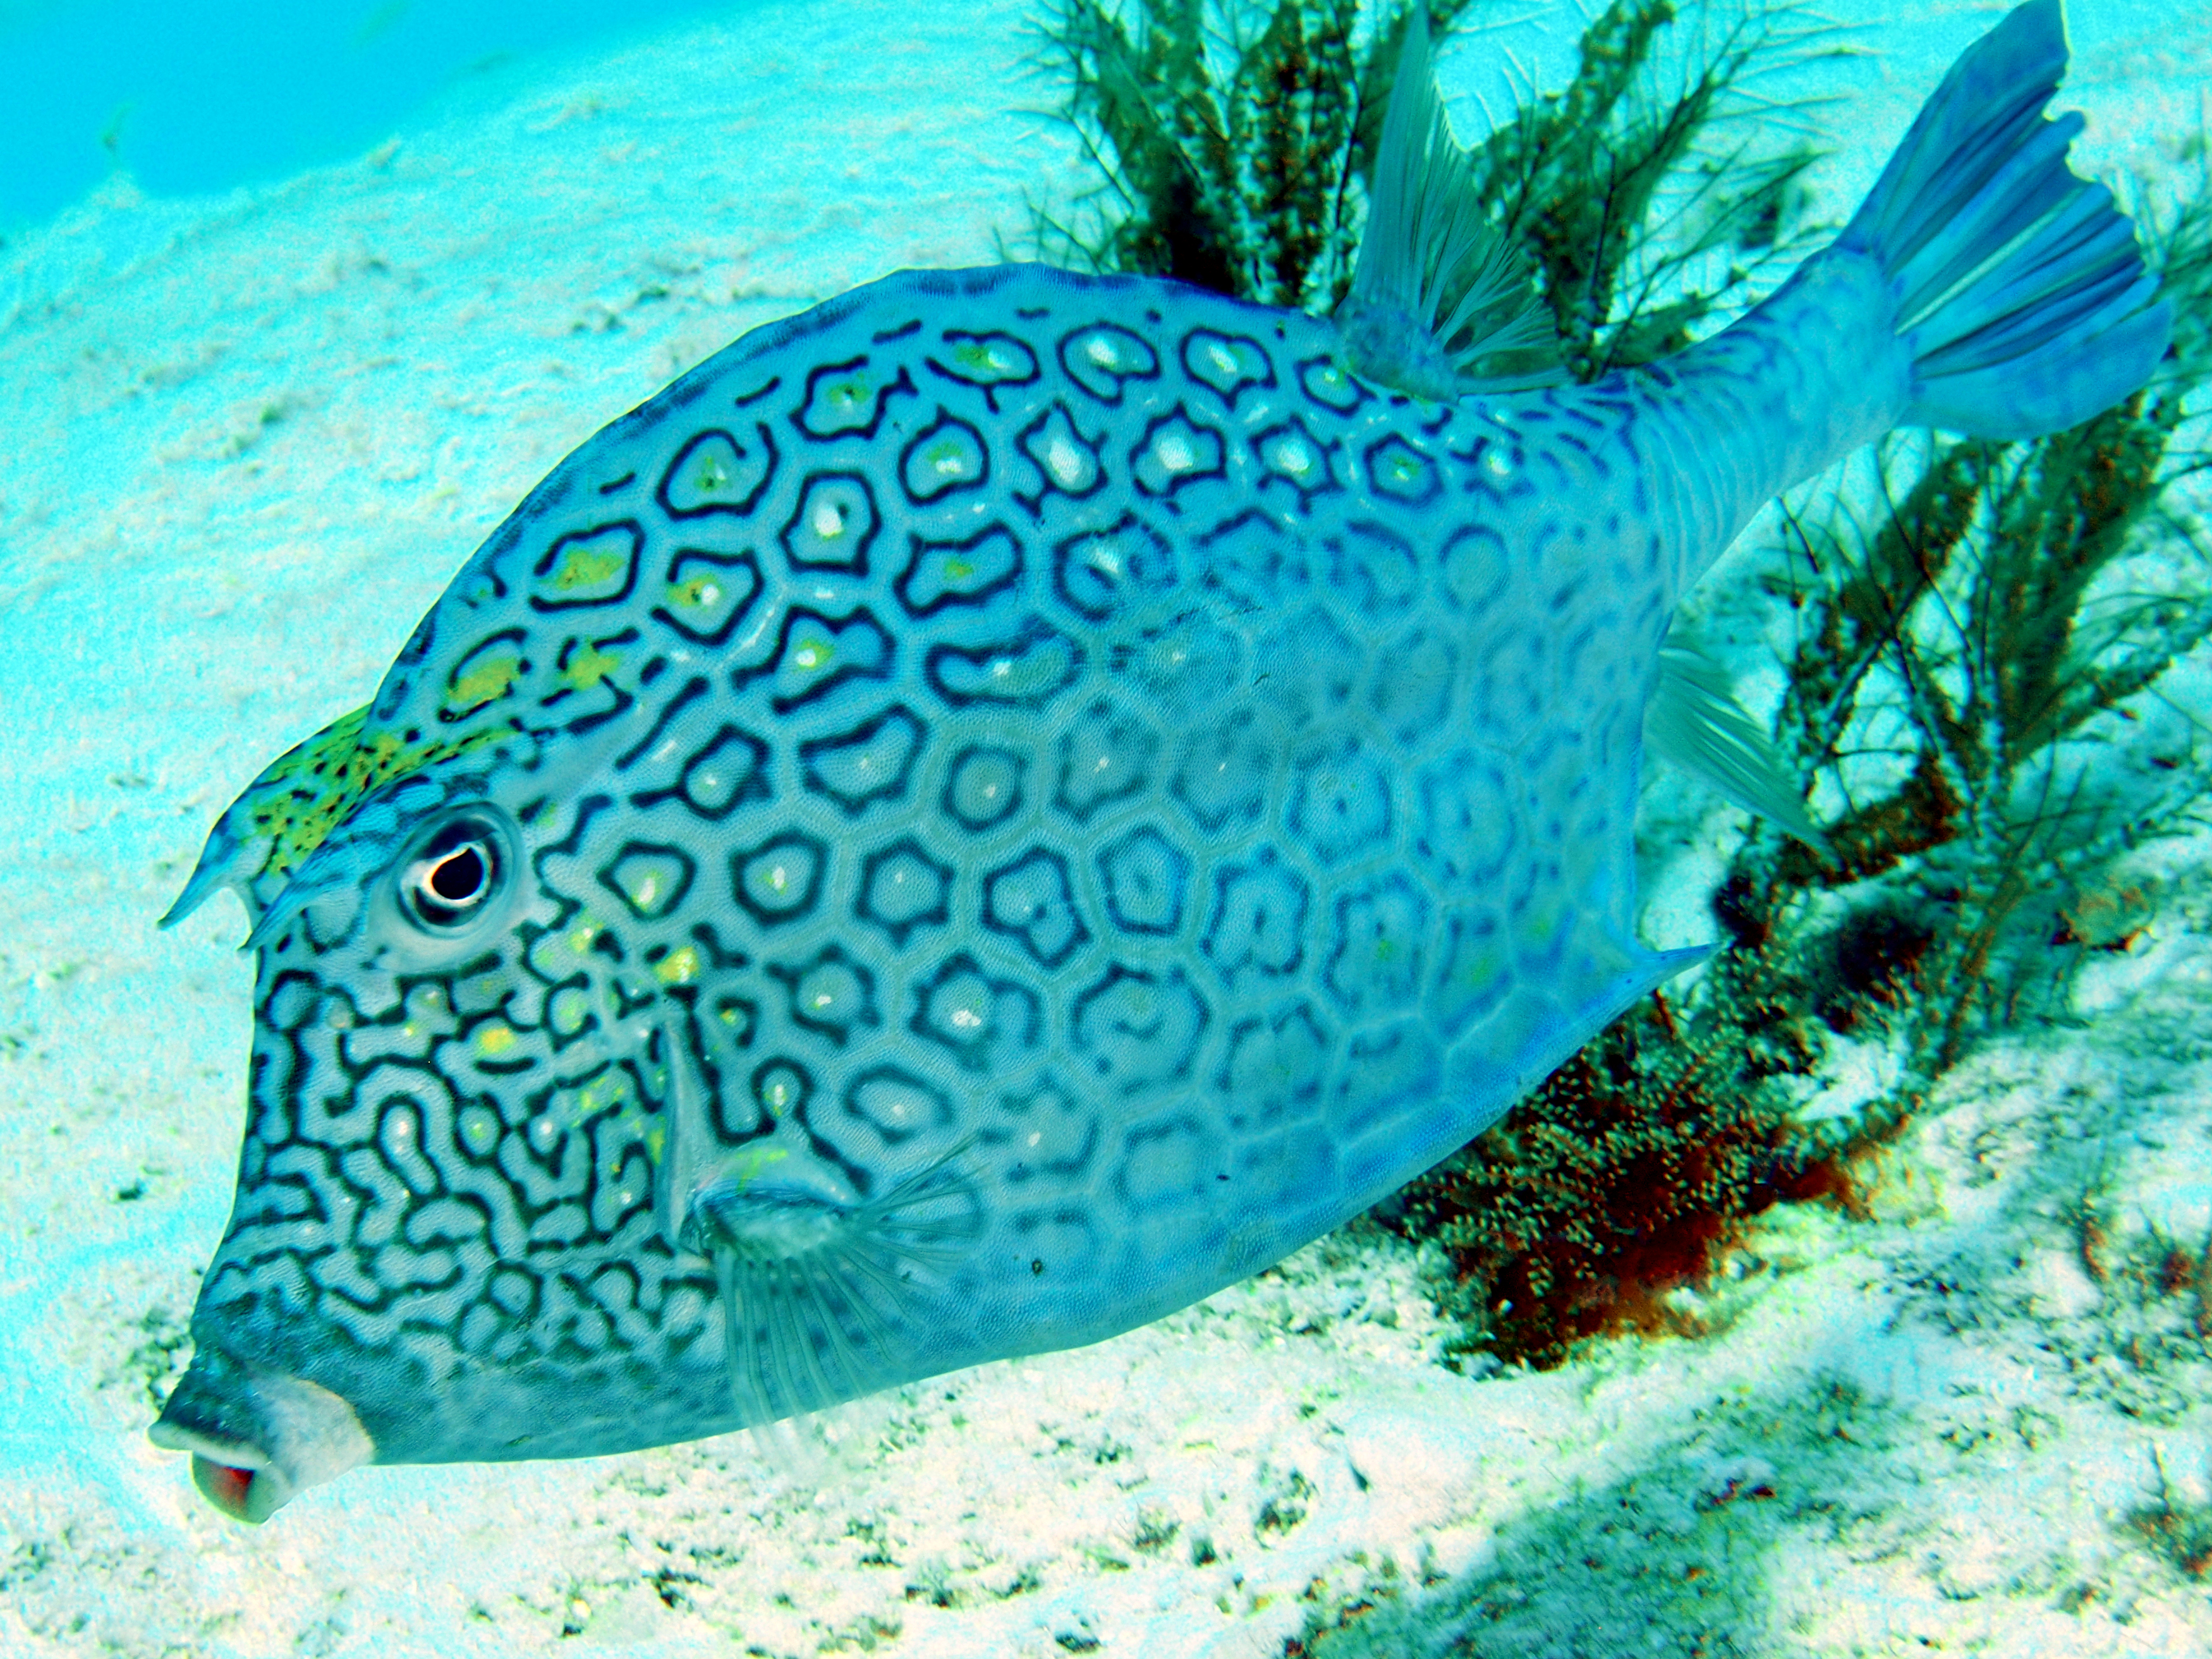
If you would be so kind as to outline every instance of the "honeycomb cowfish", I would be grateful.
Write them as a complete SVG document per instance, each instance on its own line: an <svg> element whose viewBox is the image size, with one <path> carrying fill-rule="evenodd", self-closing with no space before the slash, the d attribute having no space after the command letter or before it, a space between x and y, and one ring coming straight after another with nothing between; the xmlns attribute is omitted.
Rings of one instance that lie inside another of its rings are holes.
<svg viewBox="0 0 2212 1659"><path fill-rule="evenodd" d="M2081 116L2046 117L2067 58L2059 0L2030 0L1952 67L1841 236L1733 325L1663 362L1575 386L1555 370L1494 371L1536 312L1486 223L1432 87L1425 21L1406 27L1352 289L1333 318L1255 306L1164 279L1084 276L1034 264L896 273L738 340L568 455L473 554L405 643L369 702L274 761L219 820L172 920L228 886L247 910L257 975L246 1115L233 1212L198 1297L192 1360L151 1431L222 1510L251 1522L353 1466L597 1455L769 1425L979 1362L1093 1343L1192 1303L1339 1225L1469 1140L1607 1023L1702 952L1654 952L1636 937L1632 841L1650 704L1674 696L1674 747L1723 774L1734 727L1664 668L1675 605L1764 502L1899 422L2019 438L2080 422L2147 383L2171 323L2113 199L2066 166Z"/></svg>

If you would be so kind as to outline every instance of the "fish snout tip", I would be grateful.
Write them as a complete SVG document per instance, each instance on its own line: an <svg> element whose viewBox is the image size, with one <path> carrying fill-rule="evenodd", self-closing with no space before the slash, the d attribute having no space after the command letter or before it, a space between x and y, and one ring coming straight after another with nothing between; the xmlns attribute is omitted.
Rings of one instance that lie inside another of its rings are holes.
<svg viewBox="0 0 2212 1659"><path fill-rule="evenodd" d="M254 1369L204 1350L173 1391L148 1436L158 1448L191 1454L193 1483L215 1507L234 1520L258 1525L301 1492L374 1459L374 1445L352 1407L340 1396L304 1378Z"/></svg>

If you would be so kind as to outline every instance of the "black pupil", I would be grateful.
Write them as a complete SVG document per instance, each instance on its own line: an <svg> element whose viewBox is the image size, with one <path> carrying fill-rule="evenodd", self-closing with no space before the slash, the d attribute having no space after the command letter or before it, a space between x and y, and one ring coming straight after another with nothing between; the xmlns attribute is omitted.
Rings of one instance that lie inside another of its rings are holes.
<svg viewBox="0 0 2212 1659"><path fill-rule="evenodd" d="M434 866L428 873L428 884L432 894L440 900L454 904L465 903L480 896L485 884L486 864L482 850L472 843L459 848Z"/></svg>

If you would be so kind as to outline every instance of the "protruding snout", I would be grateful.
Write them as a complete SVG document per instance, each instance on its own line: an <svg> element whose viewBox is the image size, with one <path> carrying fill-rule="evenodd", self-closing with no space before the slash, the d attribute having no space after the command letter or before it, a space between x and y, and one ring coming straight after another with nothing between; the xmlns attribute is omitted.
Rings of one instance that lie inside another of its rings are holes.
<svg viewBox="0 0 2212 1659"><path fill-rule="evenodd" d="M374 1444L344 1399L314 1383L282 1373L259 1370L212 1349L199 1351L149 1432L151 1442L163 1449L191 1453L193 1481L213 1504L234 1518L258 1525L299 1492L374 1459Z"/></svg>

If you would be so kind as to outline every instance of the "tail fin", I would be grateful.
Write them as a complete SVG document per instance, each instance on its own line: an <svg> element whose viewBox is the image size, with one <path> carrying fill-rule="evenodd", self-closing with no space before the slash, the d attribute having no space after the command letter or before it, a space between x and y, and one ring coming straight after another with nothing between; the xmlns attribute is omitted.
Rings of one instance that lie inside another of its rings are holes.
<svg viewBox="0 0 2212 1659"><path fill-rule="evenodd" d="M2078 112L2043 118L2068 60L2060 0L2027 0L1959 59L1925 106L1837 246L1873 256L1899 295L1898 331L1913 356L1913 400L1902 419L1999 439L2039 436L2084 421L2145 384L2167 346L2172 319L2108 191L2077 178L2066 167L2066 149L2084 123Z"/></svg>

